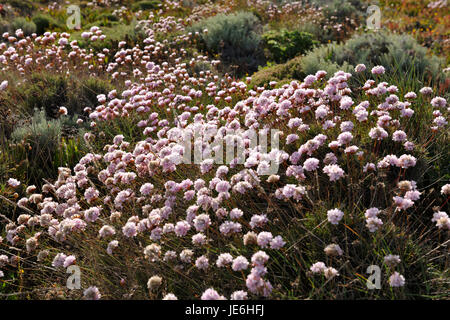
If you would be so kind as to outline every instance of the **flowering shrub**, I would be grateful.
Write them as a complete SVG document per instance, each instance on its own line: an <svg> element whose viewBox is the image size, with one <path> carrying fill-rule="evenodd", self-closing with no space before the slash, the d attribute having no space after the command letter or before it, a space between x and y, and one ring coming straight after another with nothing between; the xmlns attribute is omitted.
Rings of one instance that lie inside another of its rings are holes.
<svg viewBox="0 0 450 320"><path fill-rule="evenodd" d="M37 35L41 35L43 34L50 29L55 28L62 28L62 26L61 22L53 18L52 16L48 15L40 14L36 14L38 15L33 16L32 20L33 22L36 26L36 33Z"/></svg>
<svg viewBox="0 0 450 320"><path fill-rule="evenodd" d="M365 17L368 4L364 1L358 0L335 0L329 1L325 0L315 0L311 1L316 5L320 5L321 6L326 23L331 26L323 32L322 36L325 41L332 40L330 41L342 40L342 34L350 33L361 24Z"/></svg>
<svg viewBox="0 0 450 320"><path fill-rule="evenodd" d="M77 118L64 117L57 119L47 120L44 111L35 111L30 123L23 124L15 128L11 135L11 144L8 149L8 153L16 162L16 176L27 179L30 184L40 183L43 179L58 173L58 167L67 163L76 163L82 155L83 146L81 137L75 137L61 141L64 131L70 128L79 127L81 126L76 124ZM60 112L64 112L64 106ZM19 173L23 171L23 175Z"/></svg>
<svg viewBox="0 0 450 320"><path fill-rule="evenodd" d="M271 83L275 82L281 84L281 82L288 83L295 79L300 79L304 77L301 67L301 63L302 57L300 56L292 59L282 64L269 65L260 69L260 70L252 75L250 85L249 83L250 88L267 86Z"/></svg>

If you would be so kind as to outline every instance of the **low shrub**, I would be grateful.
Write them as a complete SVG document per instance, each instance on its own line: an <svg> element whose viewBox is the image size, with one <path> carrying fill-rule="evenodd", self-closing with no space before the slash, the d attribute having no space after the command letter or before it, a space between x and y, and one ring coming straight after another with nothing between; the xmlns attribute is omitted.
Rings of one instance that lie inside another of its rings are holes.
<svg viewBox="0 0 450 320"><path fill-rule="evenodd" d="M107 13L106 13L99 15L98 19L92 23L87 26L88 27L93 26L108 27L112 27L119 24L119 19L120 18L115 15Z"/></svg>
<svg viewBox="0 0 450 320"><path fill-rule="evenodd" d="M56 120L47 121L45 111L41 110L39 111L36 109L30 124L24 125L19 127L14 130L11 137L14 142L21 142L27 140L31 137L31 140L42 146L56 147L59 140L61 136L62 130L62 126L60 121Z"/></svg>
<svg viewBox="0 0 450 320"><path fill-rule="evenodd" d="M52 17L48 15L42 14L38 14L33 17L32 20L36 26L36 32L38 35L42 35L44 33L49 30L53 30L56 28L63 28L63 25L58 21Z"/></svg>
<svg viewBox="0 0 450 320"><path fill-rule="evenodd" d="M343 44L334 43L315 48L303 56L295 58L285 63L266 67L253 74L251 86L261 86L272 81L280 81L288 79L302 80L307 74L314 74L319 70L325 70L330 76L339 70L352 73L356 64L365 64L369 69L377 65L383 65L390 78L402 79L407 82L403 75L407 74L409 78L419 80L415 83L431 83L440 81L443 77L442 70L443 59L427 54L427 49L421 46L411 37L407 35L398 35L386 32L363 33L353 37Z"/></svg>
<svg viewBox="0 0 450 320"><path fill-rule="evenodd" d="M22 178L31 184L41 185L45 182L41 180L57 173L59 167L75 163L79 160L81 152L84 151L82 147L83 141L80 135L73 137L64 137L64 131L69 125L74 126L76 118L65 117L57 119L47 120L44 110L36 110L30 122L17 127L13 132L11 136L11 140L13 144L9 146L8 154L10 163L14 165L15 175Z"/></svg>
<svg viewBox="0 0 450 320"><path fill-rule="evenodd" d="M191 33L198 32L200 38L197 44L200 50L204 50L213 55L219 55L223 63L238 75L249 73L256 71L258 66L263 64L264 58L262 47L261 32L261 26L257 17L253 14L248 12L241 11L236 13L227 15L221 14L215 16L201 21L190 28ZM206 28L207 32L203 32Z"/></svg>
<svg viewBox="0 0 450 320"><path fill-rule="evenodd" d="M281 63L293 58L297 55L302 54L311 49L316 42L313 38L312 34L296 30L290 31L286 29L282 29L278 31L272 30L262 35L265 49L268 51L268 59L277 63Z"/></svg>
<svg viewBox="0 0 450 320"><path fill-rule="evenodd" d="M305 56L302 60L302 67L305 74L313 74L320 69L333 73L339 69L348 71L358 64L364 64L369 68L378 65L383 65L386 69L387 74L401 76L407 73L411 76L425 81L430 78L433 81L440 77L442 66L442 60L435 56L431 56L427 55L427 49L419 45L415 39L408 35L399 35L386 32L372 32L358 35L353 37L343 44L333 44L323 47L317 48Z"/></svg>
<svg viewBox="0 0 450 320"><path fill-rule="evenodd" d="M24 35L29 36L34 33L36 32L36 27L35 23L26 19L22 17L20 17L13 20L8 30L12 33L21 28L24 34Z"/></svg>
<svg viewBox="0 0 450 320"><path fill-rule="evenodd" d="M66 78L61 75L54 75L47 73L33 73L29 81L23 84L23 104L26 111L31 112L35 109L44 110L48 116L55 116L59 107L64 106L67 101L67 95L68 83Z"/></svg>
<svg viewBox="0 0 450 320"><path fill-rule="evenodd" d="M320 24L313 22L309 21L305 21L305 22L302 21L297 25L294 27L300 32L305 32L310 34L314 37L313 38L322 43L328 41L324 39L324 32L323 27L320 26Z"/></svg>

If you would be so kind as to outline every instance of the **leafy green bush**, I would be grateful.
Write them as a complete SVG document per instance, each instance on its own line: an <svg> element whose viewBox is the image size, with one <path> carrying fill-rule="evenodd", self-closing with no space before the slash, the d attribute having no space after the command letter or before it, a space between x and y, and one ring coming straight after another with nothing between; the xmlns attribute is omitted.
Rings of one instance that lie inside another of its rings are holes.
<svg viewBox="0 0 450 320"><path fill-rule="evenodd" d="M97 20L90 24L88 25L93 25L103 27L111 27L116 25L119 24L119 17L109 13L104 13L100 15L99 15Z"/></svg>
<svg viewBox="0 0 450 320"><path fill-rule="evenodd" d="M33 17L33 22L35 23L36 27L36 31L38 35L42 35L50 26L50 19L47 17L42 15L38 15L38 16Z"/></svg>
<svg viewBox="0 0 450 320"><path fill-rule="evenodd" d="M197 45L200 50L204 50L211 54L218 54L227 68L235 69L236 74L240 75L256 71L258 66L264 64L264 57L262 48L261 31L261 26L257 17L253 14L248 12L241 11L236 13L227 15L220 14L201 21L190 28L190 32L199 32L200 39ZM203 31L207 29L207 34Z"/></svg>
<svg viewBox="0 0 450 320"><path fill-rule="evenodd" d="M9 22L0 18L0 31L3 35L4 32L9 32L9 26L10 26Z"/></svg>
<svg viewBox="0 0 450 320"><path fill-rule="evenodd" d="M10 26L10 32L13 33L18 29L22 29L22 30L26 36L28 36L36 32L36 26L34 22L26 20L25 18L21 17L20 17L13 20Z"/></svg>
<svg viewBox="0 0 450 320"><path fill-rule="evenodd" d="M316 42L313 38L312 34L298 31L298 30L289 31L285 29L282 29L278 31L272 30L262 35L265 47L269 52L268 56L269 60L279 63L284 62L295 57L297 55L302 54L311 49Z"/></svg>
<svg viewBox="0 0 450 320"><path fill-rule="evenodd" d="M311 52L303 57L301 62L300 67L302 71L302 76L313 74L319 70L325 70L330 76L339 70L350 72L352 68L346 61L340 65L333 60L333 51L336 47L336 45L330 44L331 45L326 45L316 48Z"/></svg>
<svg viewBox="0 0 450 320"><path fill-rule="evenodd" d="M133 11L144 10L151 10L159 8L159 7L161 4L161 2L157 0L152 0L150 1L141 1L134 4L133 3L132 9Z"/></svg>
<svg viewBox="0 0 450 320"><path fill-rule="evenodd" d="M76 81L70 83L70 89L68 92L67 103L67 107L70 113L77 114L81 114L86 106L92 108L98 105L97 95L106 94L114 88L110 83L106 81L99 78L90 77L90 78L79 79Z"/></svg>

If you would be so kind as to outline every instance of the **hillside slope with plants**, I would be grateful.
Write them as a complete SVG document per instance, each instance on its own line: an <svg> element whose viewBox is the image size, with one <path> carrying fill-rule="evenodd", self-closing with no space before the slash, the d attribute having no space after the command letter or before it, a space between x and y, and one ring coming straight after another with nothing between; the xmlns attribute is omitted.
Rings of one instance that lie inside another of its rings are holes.
<svg viewBox="0 0 450 320"><path fill-rule="evenodd" d="M204 300L291 299L449 299L450 163L448 36L447 1L380 1L381 30L366 28L368 2L363 0L304 1L226 0L147 1L115 0L72 1L79 11L70 11L64 1L0 0L0 299L200 299ZM380 287L375 290L367 282L375 265L380 271ZM80 287L67 286L68 272L79 270ZM70 20L79 12L80 25L73 27Z"/></svg>

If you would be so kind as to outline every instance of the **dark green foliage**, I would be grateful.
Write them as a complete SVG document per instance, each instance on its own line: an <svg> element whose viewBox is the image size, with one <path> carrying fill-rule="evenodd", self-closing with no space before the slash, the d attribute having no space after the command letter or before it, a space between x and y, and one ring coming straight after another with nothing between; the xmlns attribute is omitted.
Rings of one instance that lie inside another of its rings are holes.
<svg viewBox="0 0 450 320"><path fill-rule="evenodd" d="M306 32L301 32L297 30L291 31L284 29L278 31L272 30L262 35L265 47L269 52L268 56L269 60L281 63L293 58L297 55L302 54L311 49L316 42L311 34Z"/></svg>
<svg viewBox="0 0 450 320"><path fill-rule="evenodd" d="M115 15L108 13L104 13L99 16L99 19L103 19L105 20L117 22L118 20L119 22L119 18Z"/></svg>
<svg viewBox="0 0 450 320"><path fill-rule="evenodd" d="M161 2L157 0L152 0L150 1L141 1L134 4L133 3L132 9L133 11L144 10L151 10L159 8L159 7L161 4Z"/></svg>
<svg viewBox="0 0 450 320"><path fill-rule="evenodd" d="M38 35L40 35L44 33L50 26L50 19L47 17L42 15L38 15L38 16L33 17L33 22L35 23L36 27L36 31Z"/></svg>
<svg viewBox="0 0 450 320"><path fill-rule="evenodd" d="M81 136L69 138L63 138L65 128L70 125L74 125L75 119L65 117L51 120L47 120L45 112L36 110L33 117L30 122L16 128L12 134L11 140L15 143L8 146L7 154L14 160L15 165L15 176L20 177L29 183L39 185L43 184L43 178L54 177L57 173L58 167L69 165L72 166L78 161L81 156L83 151L83 141Z"/></svg>
<svg viewBox="0 0 450 320"><path fill-rule="evenodd" d="M0 18L0 31L3 35L4 32L9 32L9 22Z"/></svg>
<svg viewBox="0 0 450 320"><path fill-rule="evenodd" d="M241 11L233 14L228 15L220 14L202 21L191 27L189 31L199 33L199 41L197 45L200 50L204 50L213 55L219 55L226 68L227 67L239 75L256 71L258 66L264 64L261 36L260 37L261 27L259 20L253 13ZM202 32L207 29L207 33Z"/></svg>
<svg viewBox="0 0 450 320"><path fill-rule="evenodd" d="M115 25L118 25L120 19L116 16L111 14L105 13L100 15L99 15L97 20L90 24L88 25L90 26L92 25L104 27L111 27Z"/></svg>
<svg viewBox="0 0 450 320"><path fill-rule="evenodd" d="M60 75L54 75L43 73L34 73L30 79L29 83L24 84L23 92L24 98L24 103L26 110L31 111L34 109L43 109L48 116L55 116L60 106L65 106L67 100L67 96L66 94L68 85L66 79Z"/></svg>
<svg viewBox="0 0 450 320"><path fill-rule="evenodd" d="M48 15L40 14L38 14L32 18L32 20L36 26L36 32L38 35L42 35L44 33L49 30L52 30L56 28L61 28L63 27L60 22L56 20L52 17Z"/></svg>

